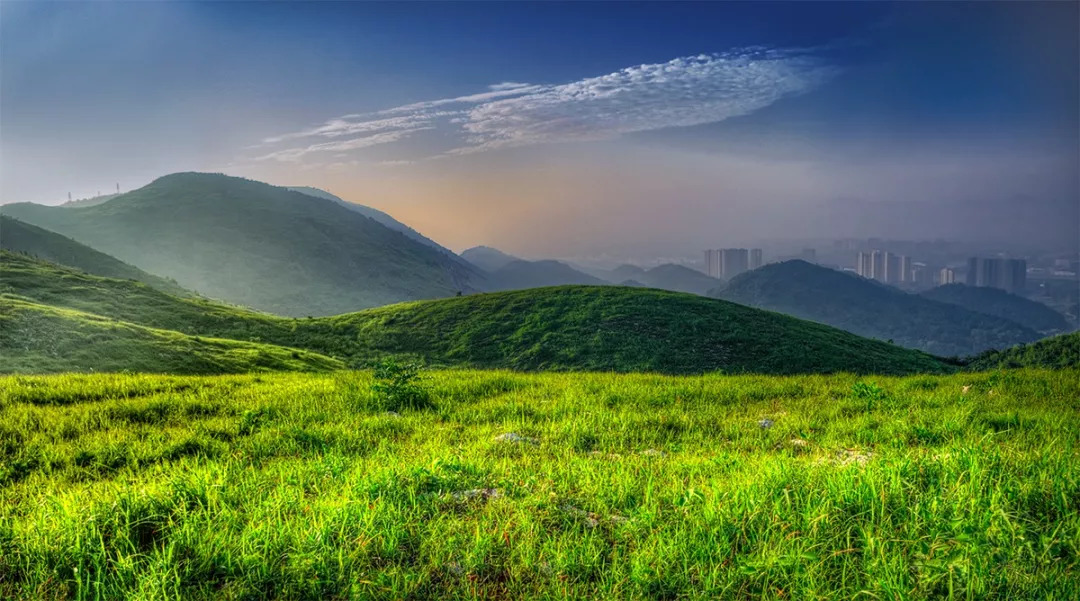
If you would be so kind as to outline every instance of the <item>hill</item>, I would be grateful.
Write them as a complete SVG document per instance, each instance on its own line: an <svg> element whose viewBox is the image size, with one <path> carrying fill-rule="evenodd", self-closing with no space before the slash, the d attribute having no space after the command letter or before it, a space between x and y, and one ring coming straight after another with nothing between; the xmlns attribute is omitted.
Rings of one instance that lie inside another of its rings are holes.
<svg viewBox="0 0 1080 601"><path fill-rule="evenodd" d="M721 298L743 304L776 311L840 328L862 336L892 341L901 346L925 351L940 356L968 356L990 349L1007 347L1036 340L1041 336L1033 330L1008 320L910 294L858 276L818 266L799 260L794 260L768 265L733 278L725 288L714 294Z"/></svg>
<svg viewBox="0 0 1080 601"><path fill-rule="evenodd" d="M697 270L676 264L664 264L647 270L632 277L650 287L674 291L703 295L712 290L723 286L724 282L719 279L711 277Z"/></svg>
<svg viewBox="0 0 1080 601"><path fill-rule="evenodd" d="M970 310L1011 320L1043 334L1060 333L1069 330L1069 325L1063 315L1041 303L994 288L967 286L963 284L949 284L931 289L921 293L924 298L960 306Z"/></svg>
<svg viewBox="0 0 1080 601"><path fill-rule="evenodd" d="M99 278L7 252L0 263L3 292L24 299L193 335L211 336L307 349L357 365L387 356L416 357L438 366L505 368L519 370L553 370L652 371L677 374L717 371L768 373L834 372L885 373L942 372L952 369L934 357L881 342L868 340L822 325L699 296L655 290L606 286L567 286L485 294L401 304L331 317L308 319L287 319L226 306L204 300L173 297L136 282Z"/></svg>
<svg viewBox="0 0 1080 601"><path fill-rule="evenodd" d="M55 263L68 266L95 275L111 278L137 280L163 291L178 295L191 294L173 282L153 275L59 234L28 224L4 215L0 215L0 249L31 255Z"/></svg>
<svg viewBox="0 0 1080 601"><path fill-rule="evenodd" d="M72 200L65 202L58 206L65 207L79 207L94 206L105 202L120 195L115 193L111 193L91 197Z"/></svg>
<svg viewBox="0 0 1080 601"><path fill-rule="evenodd" d="M65 235L147 271L176 280L182 286L210 297L285 315L333 314L405 300L449 296L474 289L473 283L484 276L476 269L337 203L262 183L218 174L182 173L163 177L142 188L95 206L62 208L21 203L0 208L3 213Z"/></svg>
<svg viewBox="0 0 1080 601"><path fill-rule="evenodd" d="M551 260L529 261L515 260L490 273L489 287L493 290L513 290L539 287L576 284L581 285L603 285L607 282L579 271L562 262Z"/></svg>
<svg viewBox="0 0 1080 601"><path fill-rule="evenodd" d="M477 246L466 250L461 253L461 257L465 259L474 265L488 272L493 272L512 262L522 260L507 254L494 248L486 246Z"/></svg>
<svg viewBox="0 0 1080 601"><path fill-rule="evenodd" d="M318 188L306 186L290 186L286 189L323 199L329 200L372 219L393 230L398 231L410 238L440 251L456 259L459 258L456 254L386 213L377 209L368 206L350 202L324 190Z"/></svg>
<svg viewBox="0 0 1080 601"><path fill-rule="evenodd" d="M1045 339L1032 343L997 351L989 351L972 358L967 365L968 369L976 371L994 369L1034 367L1056 369L1080 368L1080 332L1074 332Z"/></svg>
<svg viewBox="0 0 1080 601"><path fill-rule="evenodd" d="M128 371L185 374L209 374L260 371L302 371L341 369L343 363L309 351L234 340L194 337L171 331L155 329L69 309L63 309L24 301L9 297L0 297L0 373L40 373L86 371L107 372Z"/></svg>

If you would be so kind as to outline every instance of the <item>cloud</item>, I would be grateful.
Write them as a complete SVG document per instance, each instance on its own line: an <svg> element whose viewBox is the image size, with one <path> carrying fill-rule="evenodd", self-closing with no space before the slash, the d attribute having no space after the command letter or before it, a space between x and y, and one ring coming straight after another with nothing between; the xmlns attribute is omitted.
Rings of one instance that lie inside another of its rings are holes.
<svg viewBox="0 0 1080 601"><path fill-rule="evenodd" d="M314 152L351 150L399 141L420 130L435 129L453 141L448 150L428 152L427 156L467 154L517 146L611 139L628 133L712 123L758 111L784 98L814 90L839 71L809 51L751 48L735 52L675 58L667 62L628 67L612 73L556 85L501 82L475 94L412 103L372 113L346 115L302 131L266 138L265 145L313 137L333 138L357 134L368 134L342 142L322 143L271 152L255 160L298 160Z"/></svg>

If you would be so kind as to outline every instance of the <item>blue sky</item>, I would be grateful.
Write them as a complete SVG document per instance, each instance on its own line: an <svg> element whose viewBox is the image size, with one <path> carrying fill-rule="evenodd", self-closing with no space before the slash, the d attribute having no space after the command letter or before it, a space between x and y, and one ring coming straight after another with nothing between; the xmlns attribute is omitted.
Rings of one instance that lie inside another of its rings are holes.
<svg viewBox="0 0 1080 601"><path fill-rule="evenodd" d="M453 247L490 242L524 254L673 253L714 240L806 234L851 234L855 224L827 217L858 207L915 198L941 207L934 224L918 219L864 235L962 235L953 207L1023 201L1057 216L1054 236L1067 241L1076 232L1059 224L1075 214L1077 199L1078 66L1077 3L937 3L473 4L273 3L4 3L0 9L0 200L50 200L145 184L159 174L188 169L224 171L277 183L314 185L390 211ZM1022 231L1041 231L1042 221Z"/></svg>

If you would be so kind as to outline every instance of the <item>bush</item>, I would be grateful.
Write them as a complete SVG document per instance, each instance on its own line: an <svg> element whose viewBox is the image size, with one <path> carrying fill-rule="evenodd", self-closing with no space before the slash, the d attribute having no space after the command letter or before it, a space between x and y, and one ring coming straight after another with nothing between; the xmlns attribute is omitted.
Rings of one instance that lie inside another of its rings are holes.
<svg viewBox="0 0 1080 601"><path fill-rule="evenodd" d="M421 376L421 364L414 362L400 363L393 359L387 359L376 364L372 389L379 408L386 411L399 411L407 409L429 409L434 407L429 391L423 384Z"/></svg>

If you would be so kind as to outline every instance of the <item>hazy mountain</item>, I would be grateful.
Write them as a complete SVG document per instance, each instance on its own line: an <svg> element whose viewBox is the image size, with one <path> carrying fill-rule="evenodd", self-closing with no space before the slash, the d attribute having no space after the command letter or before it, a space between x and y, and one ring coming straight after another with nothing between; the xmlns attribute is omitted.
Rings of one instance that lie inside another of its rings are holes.
<svg viewBox="0 0 1080 601"><path fill-rule="evenodd" d="M186 295L191 294L173 282L146 272L59 234L20 221L5 215L0 215L0 249L22 253L74 268L92 274L113 278L138 280L159 289L173 294ZM1 290L4 282L0 282Z"/></svg>
<svg viewBox="0 0 1080 601"><path fill-rule="evenodd" d="M336 202L250 180L217 174L179 173L157 179L149 185L95 206L62 208L22 203L0 207L1 212L68 236L147 271L172 278L182 286L214 298L287 315L325 315L400 301L447 296L475 290L485 275L469 265Z"/></svg>
<svg viewBox="0 0 1080 601"><path fill-rule="evenodd" d="M796 260L768 265L733 278L725 289L713 293L718 297L752 306L776 311L830 325L863 336L892 341L902 346L919 349L942 356L961 356L974 354L992 348L1003 348L1039 339L1039 334L1031 329L1011 321L911 294L864 278Z"/></svg>
<svg viewBox="0 0 1080 601"><path fill-rule="evenodd" d="M537 370L598 370L697 373L716 371L761 373L848 372L894 374L949 371L953 368L924 353L858 337L830 327L722 301L687 294L609 286L561 286L400 304L331 317L291 319L225 306L202 299L174 297L134 282L93 276L9 252L0 264L0 274L13 293L59 312L78 313L73 322L49 324L49 334L68 342L83 335L86 319L104 324L100 316L145 326L176 337L177 353L153 344L116 342L121 350L109 349L110 357L132 356L130 366L110 359L109 369L141 369L161 351L176 361L187 352L202 352L190 345L201 341L196 335L307 349L321 356L275 354L272 349L237 349L233 359L267 356L266 360L310 361L314 370L340 358L360 366L383 356L420 357L432 365ZM0 371L11 365L28 365L45 350L12 344L0 358ZM1 340L41 339L30 318L9 326L0 313ZM66 365L80 365L94 345L83 345L83 350L63 356Z"/></svg>
<svg viewBox="0 0 1080 601"><path fill-rule="evenodd" d="M399 231L412 239L437 249L456 258L455 253L423 235L407 225L399 221L383 211L367 206L349 202L333 194L315 187L303 186L291 186L287 189L308 195L332 201L372 219L393 230Z"/></svg>
<svg viewBox="0 0 1080 601"><path fill-rule="evenodd" d="M522 260L517 257L512 256L492 247L484 246L477 246L461 252L461 257L465 259L474 265L486 271L491 272L495 271L512 262Z"/></svg>
<svg viewBox="0 0 1080 601"><path fill-rule="evenodd" d="M723 286L724 282L719 279L711 277L697 270L676 264L664 264L648 270L634 277L648 286L662 289L704 295L711 290Z"/></svg>
<svg viewBox="0 0 1080 601"><path fill-rule="evenodd" d="M996 288L967 286L963 284L951 284L934 288L921 293L921 296L937 301L957 305L973 311L1008 319L1044 334L1051 334L1063 332L1069 329L1069 325L1064 316L1043 304Z"/></svg>
<svg viewBox="0 0 1080 601"><path fill-rule="evenodd" d="M490 273L489 281L492 290L511 290L571 284L588 285L603 285L609 283L579 271L564 263L552 260L531 261L515 260Z"/></svg>

